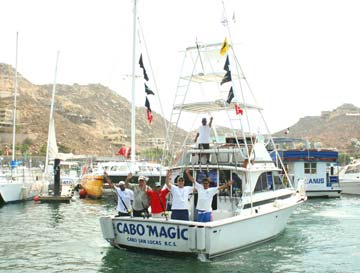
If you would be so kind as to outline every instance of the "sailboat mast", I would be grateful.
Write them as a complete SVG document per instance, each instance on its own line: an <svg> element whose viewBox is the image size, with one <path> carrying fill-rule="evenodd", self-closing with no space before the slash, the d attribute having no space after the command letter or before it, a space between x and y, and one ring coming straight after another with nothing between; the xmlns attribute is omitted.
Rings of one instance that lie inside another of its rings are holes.
<svg viewBox="0 0 360 273"><path fill-rule="evenodd" d="M135 163L135 157L136 153L135 152L135 145L136 141L135 137L136 129L136 118L135 97L135 77L136 47L136 14L137 8L136 3L137 5L137 0L134 0L133 15L133 46L132 67L132 98L131 119L131 161Z"/></svg>
<svg viewBox="0 0 360 273"><path fill-rule="evenodd" d="M50 135L52 128L51 128L53 120L54 104L55 95L56 91L56 86L57 72L59 56L60 52L58 51L57 53L55 69L53 86L52 93L51 106L50 111L49 124L48 135L47 146L45 163L45 167L44 171L46 172L47 171L49 156L49 151Z"/></svg>
<svg viewBox="0 0 360 273"><path fill-rule="evenodd" d="M15 66L15 74L14 101L13 120L13 130L12 149L12 161L16 160L15 159L15 151L16 133L16 121L17 103L17 97L18 81L17 72L18 54L18 31L16 34L16 47Z"/></svg>

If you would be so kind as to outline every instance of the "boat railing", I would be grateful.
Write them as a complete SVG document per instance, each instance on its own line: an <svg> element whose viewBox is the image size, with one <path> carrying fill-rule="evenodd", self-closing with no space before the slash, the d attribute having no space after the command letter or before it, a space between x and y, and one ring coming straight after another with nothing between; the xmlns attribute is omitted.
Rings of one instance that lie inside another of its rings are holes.
<svg viewBox="0 0 360 273"><path fill-rule="evenodd" d="M201 149L190 146L186 147L183 152L180 156L177 162L177 165L183 165L206 164L204 163L213 164L236 165L243 165L247 159L246 154L247 154L245 145L229 144L211 144L209 149Z"/></svg>

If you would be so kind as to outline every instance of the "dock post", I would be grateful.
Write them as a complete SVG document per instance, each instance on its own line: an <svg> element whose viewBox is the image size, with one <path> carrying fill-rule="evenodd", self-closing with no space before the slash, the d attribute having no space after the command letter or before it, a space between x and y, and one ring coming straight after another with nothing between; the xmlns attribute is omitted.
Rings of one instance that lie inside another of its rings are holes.
<svg viewBox="0 0 360 273"><path fill-rule="evenodd" d="M60 159L54 159L54 196L60 196Z"/></svg>

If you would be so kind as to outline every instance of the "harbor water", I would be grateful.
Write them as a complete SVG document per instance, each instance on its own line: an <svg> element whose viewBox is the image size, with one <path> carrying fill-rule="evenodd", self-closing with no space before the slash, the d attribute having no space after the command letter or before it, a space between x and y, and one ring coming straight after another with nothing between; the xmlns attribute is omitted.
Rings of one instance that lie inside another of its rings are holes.
<svg viewBox="0 0 360 273"><path fill-rule="evenodd" d="M155 254L150 252L133 252L121 249L114 249L102 237L99 222L99 216L115 214L115 203L114 199L96 200L79 199L77 195L70 204L52 204L29 202L3 205L0 209L0 272L164 272L218 272L298 272L341 273L360 272L360 196L345 196L335 199L310 199L292 215L284 232L274 240L209 261L202 262L193 257ZM239 232L251 232L251 230L239 230Z"/></svg>

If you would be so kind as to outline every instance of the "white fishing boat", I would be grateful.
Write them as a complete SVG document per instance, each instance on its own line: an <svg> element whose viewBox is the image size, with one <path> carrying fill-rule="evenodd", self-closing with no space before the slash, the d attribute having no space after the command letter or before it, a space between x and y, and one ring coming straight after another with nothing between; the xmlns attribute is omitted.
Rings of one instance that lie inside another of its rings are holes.
<svg viewBox="0 0 360 273"><path fill-rule="evenodd" d="M29 166L25 166L27 162L23 162L16 160L15 156L16 136L16 116L18 89L17 61L18 51L18 32L16 38L16 60L15 67L14 102L13 127L12 154L12 160L10 165L7 169L3 169L0 175L0 202L5 203L29 200L35 196L41 193L45 190L41 177L41 170L38 168L34 168L31 166L31 162L29 162Z"/></svg>
<svg viewBox="0 0 360 273"><path fill-rule="evenodd" d="M339 173L340 184L342 188L342 193L347 194L353 194L360 195L360 161L359 159L351 161L351 164L345 166Z"/></svg>
<svg viewBox="0 0 360 273"><path fill-rule="evenodd" d="M278 155L280 156L288 173L290 178L296 187L299 180L304 180L306 195L309 197L340 197L341 191L341 187L339 183L339 177L337 173L338 165L338 151L334 149L316 148L311 148L309 143L305 140L285 137L287 138L275 138L274 142L277 147L278 153L275 153L268 145L268 149L272 150L270 154L274 161L274 162L278 163Z"/></svg>
<svg viewBox="0 0 360 273"><path fill-rule="evenodd" d="M229 190L220 192L214 197L212 206L213 222L196 222L195 206L197 198L188 197L190 216L190 221L150 218L146 219L140 218L106 216L99 218L103 236L110 244L117 248L140 249L189 254L204 259L211 258L275 238L283 231L290 216L295 209L307 199L303 185L300 181L297 191L284 177L288 175L281 173L281 169L275 166L265 146L264 138L260 132L253 133L250 128L251 110L260 115L260 119L265 124L260 107L245 101L244 90L234 80L246 81L234 55L233 47L225 57L219 54L220 48L224 48L224 44L198 45L186 49L182 72L175 97L172 115L170 119L176 129L180 122L180 118L186 111L194 116L210 114L223 125L228 121L230 135L221 140L214 129L214 140L208 149L198 149L187 137L184 141L181 150L171 168L172 180L179 176L184 176L184 169L190 168L193 177L201 183L203 176L209 177L214 188L220 186L230 178L234 183ZM225 73L221 68L224 63L226 72L232 71L231 92L223 91L219 84ZM171 159L176 153L172 142L177 131L169 131L167 139ZM193 87L206 91L206 95L192 91ZM191 64L190 75L185 72L186 64ZM199 94L201 100L195 101L190 96ZM243 115L235 115L234 106L236 110L242 109ZM185 117L186 124L191 124L189 118ZM245 133L245 129L250 129L249 133ZM240 70L242 75L235 75ZM216 93L215 98L210 95Z"/></svg>

